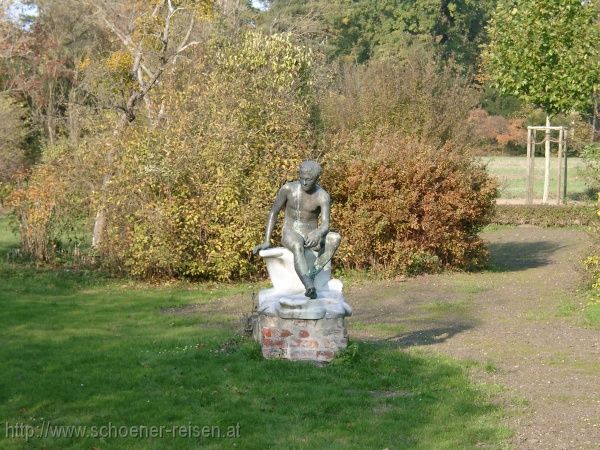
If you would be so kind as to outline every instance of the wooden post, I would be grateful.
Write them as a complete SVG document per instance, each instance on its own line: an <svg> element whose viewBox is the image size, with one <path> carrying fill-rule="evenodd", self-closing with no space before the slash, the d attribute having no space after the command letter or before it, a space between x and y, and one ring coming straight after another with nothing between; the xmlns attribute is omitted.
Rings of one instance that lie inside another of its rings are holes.
<svg viewBox="0 0 600 450"><path fill-rule="evenodd" d="M527 133L527 156L528 160L527 173L527 181L526 204L533 204L534 170L535 146L535 138L534 131L528 126Z"/></svg>
<svg viewBox="0 0 600 450"><path fill-rule="evenodd" d="M547 205L549 193L550 175L550 130L550 119L549 115L546 115L545 141L545 163L544 182L544 186L542 203Z"/></svg>
<svg viewBox="0 0 600 450"><path fill-rule="evenodd" d="M567 202L567 185L568 179L567 174L568 176L567 163L568 160L567 155L567 136L564 132L563 137L564 140L563 145L564 162L563 191L563 203L566 204Z"/></svg>
<svg viewBox="0 0 600 450"><path fill-rule="evenodd" d="M562 177L562 169L563 147L564 131L564 127L559 130L558 153L558 174L557 199L556 201L557 205L561 205L561 195L562 191L561 187Z"/></svg>

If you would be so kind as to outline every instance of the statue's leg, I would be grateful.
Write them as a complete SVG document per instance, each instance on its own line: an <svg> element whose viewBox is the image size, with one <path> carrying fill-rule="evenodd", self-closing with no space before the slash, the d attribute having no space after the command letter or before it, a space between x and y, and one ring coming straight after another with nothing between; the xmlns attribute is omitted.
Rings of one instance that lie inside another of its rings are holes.
<svg viewBox="0 0 600 450"><path fill-rule="evenodd" d="M325 237L322 245L318 255L315 261L314 267L309 274L313 280L316 276L325 266L332 258L339 246L341 241L341 237L339 233L329 231Z"/></svg>
<svg viewBox="0 0 600 450"><path fill-rule="evenodd" d="M306 290L304 295L310 298L316 298L316 291L313 280L309 275L309 270L304 251L304 238L298 233L293 230L285 229L283 230L282 245L293 253L294 263L294 268Z"/></svg>

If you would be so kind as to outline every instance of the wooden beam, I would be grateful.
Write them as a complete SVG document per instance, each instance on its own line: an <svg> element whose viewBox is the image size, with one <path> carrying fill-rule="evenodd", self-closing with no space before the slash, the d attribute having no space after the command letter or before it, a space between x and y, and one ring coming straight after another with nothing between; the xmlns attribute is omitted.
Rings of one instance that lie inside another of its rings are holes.
<svg viewBox="0 0 600 450"><path fill-rule="evenodd" d="M562 136L564 137L563 149L564 159L564 173L563 180L564 178L563 187L563 203L567 204L567 181L568 179L567 174L568 176L567 164L568 160L567 155L567 142L568 142L567 138L566 133Z"/></svg>
<svg viewBox="0 0 600 450"><path fill-rule="evenodd" d="M561 167L563 155L564 129L559 130L558 153L558 170L557 197L556 201L558 206L561 204L562 184L561 186L562 180L562 167Z"/></svg>
<svg viewBox="0 0 600 450"><path fill-rule="evenodd" d="M533 204L534 170L535 146L535 140L534 131L528 127L527 134L527 157L528 161L527 172L527 185L526 204Z"/></svg>
<svg viewBox="0 0 600 450"><path fill-rule="evenodd" d="M527 128L529 129L541 131L545 131L546 129L553 130L564 130L568 129L568 127L562 126L528 126Z"/></svg>
<svg viewBox="0 0 600 450"><path fill-rule="evenodd" d="M544 180L544 184L542 201L543 205L548 203L550 182L550 171L551 141L551 132L550 119L549 115L546 115L546 126L544 127L545 135L545 149Z"/></svg>

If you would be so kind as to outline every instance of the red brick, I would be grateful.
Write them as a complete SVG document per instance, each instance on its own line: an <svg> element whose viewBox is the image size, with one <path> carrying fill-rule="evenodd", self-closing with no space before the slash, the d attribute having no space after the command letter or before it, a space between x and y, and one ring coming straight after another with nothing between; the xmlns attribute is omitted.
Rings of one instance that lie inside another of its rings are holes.
<svg viewBox="0 0 600 450"><path fill-rule="evenodd" d="M338 324L315 321L295 320L289 321L270 317L265 319L260 331L261 337L262 352L266 358L329 362L333 359L337 351L347 347L347 333L342 321Z"/></svg>
<svg viewBox="0 0 600 450"><path fill-rule="evenodd" d="M305 346L307 347L316 349L319 348L319 342L316 340L312 339L308 340L308 338L305 342Z"/></svg>
<svg viewBox="0 0 600 450"><path fill-rule="evenodd" d="M309 336L310 335L308 331L306 330L300 330L299 335L301 338L305 338Z"/></svg>
<svg viewBox="0 0 600 450"><path fill-rule="evenodd" d="M317 358L322 359L330 360L333 359L334 355L334 352L332 351L317 351L317 355L316 353Z"/></svg>
<svg viewBox="0 0 600 450"><path fill-rule="evenodd" d="M317 340L311 339L293 339L290 343L290 347L305 348L319 348L319 343Z"/></svg>

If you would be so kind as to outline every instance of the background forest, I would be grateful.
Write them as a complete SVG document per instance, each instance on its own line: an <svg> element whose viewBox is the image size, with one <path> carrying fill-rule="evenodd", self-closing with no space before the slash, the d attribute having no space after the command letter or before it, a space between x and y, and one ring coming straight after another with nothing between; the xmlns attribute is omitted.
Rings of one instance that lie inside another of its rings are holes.
<svg viewBox="0 0 600 450"><path fill-rule="evenodd" d="M22 256L53 264L98 265L108 270L143 278L242 279L257 275L250 248L261 240L265 218L278 186L293 178L301 160L314 157L324 164L323 183L334 201L333 222L344 238L337 260L346 269L368 269L390 275L483 267L488 253L477 234L492 218L498 185L473 155L522 149L526 124L543 122L544 112L515 89L511 97L490 56L488 39L497 26L489 20L508 3L491 0L356 0L280 0L257 4L232 0L168 0L144 1L40 0L15 2L3 1L0 15L0 204L12 211L22 240ZM555 124L568 124L576 129L572 150L598 162L598 148L595 144L597 101L591 88L574 109L553 111ZM597 5L560 0L591 11L580 26L597 25ZM589 82L598 85L597 55L589 64L595 74Z"/></svg>

